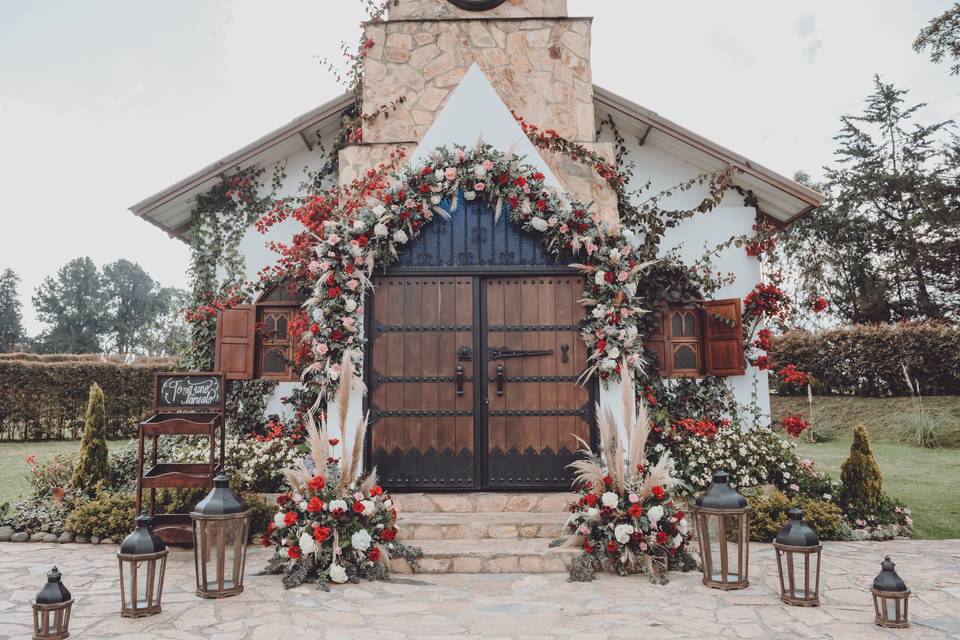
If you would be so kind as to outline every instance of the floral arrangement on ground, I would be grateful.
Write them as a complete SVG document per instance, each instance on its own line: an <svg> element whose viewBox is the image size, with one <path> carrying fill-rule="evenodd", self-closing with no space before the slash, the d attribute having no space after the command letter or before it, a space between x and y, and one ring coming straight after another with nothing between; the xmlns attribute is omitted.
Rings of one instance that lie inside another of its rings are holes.
<svg viewBox="0 0 960 640"><path fill-rule="evenodd" d="M278 510L269 525L263 542L265 546L274 545L276 553L266 568L267 573L283 575L283 584L289 588L308 582L315 582L327 589L329 583L342 584L359 578L378 579L389 575L391 557L402 557L415 567L421 551L397 541L397 510L390 496L377 485L376 471L361 475L361 457L368 419L361 419L354 430L352 447L346 439L347 429L343 428L344 442L329 437L325 418L317 424L311 417L306 424L310 454L283 472L292 491L277 497ZM346 425L351 388L357 390L351 364L352 353L348 350L343 353L338 389L335 401L340 425ZM342 446L343 459L335 457L336 445Z"/></svg>

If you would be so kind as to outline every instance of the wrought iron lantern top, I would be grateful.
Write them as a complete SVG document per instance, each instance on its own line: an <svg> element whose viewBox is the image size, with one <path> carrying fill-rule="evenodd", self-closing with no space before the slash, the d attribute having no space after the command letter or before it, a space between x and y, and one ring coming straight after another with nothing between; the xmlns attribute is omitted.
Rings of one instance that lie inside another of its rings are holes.
<svg viewBox="0 0 960 640"><path fill-rule="evenodd" d="M62 575L55 565L47 574L47 582L38 593L34 601L36 604L47 605L55 605L67 603L72 599L71 593L61 581Z"/></svg>
<svg viewBox="0 0 960 640"><path fill-rule="evenodd" d="M884 561L881 564L882 569L873 582L873 589L877 591L889 593L905 593L910 591L901 577L895 572L895 563L891 560L890 556L886 556Z"/></svg>
<svg viewBox="0 0 960 640"><path fill-rule="evenodd" d="M229 487L229 478L225 473L220 473L213 479L213 489L195 507L192 515L203 517L210 517L234 515L238 515L248 511L247 507L242 501Z"/></svg>
<svg viewBox="0 0 960 640"><path fill-rule="evenodd" d="M729 476L724 470L718 469L713 472L712 482L708 490L696 499L696 507L702 509L739 511L748 509L748 502L744 497L731 488L728 482Z"/></svg>
<svg viewBox="0 0 960 640"><path fill-rule="evenodd" d="M803 521L804 511L799 508L792 508L788 513L788 521L786 525L781 528L775 539L775 543L779 545L794 547L805 547L814 548L820 546L820 541L818 535L808 524Z"/></svg>
<svg viewBox="0 0 960 640"><path fill-rule="evenodd" d="M167 549L166 545L160 537L153 532L152 525L152 520L147 514L143 513L135 519L136 529L124 539L119 548L119 555L146 555L159 553Z"/></svg>

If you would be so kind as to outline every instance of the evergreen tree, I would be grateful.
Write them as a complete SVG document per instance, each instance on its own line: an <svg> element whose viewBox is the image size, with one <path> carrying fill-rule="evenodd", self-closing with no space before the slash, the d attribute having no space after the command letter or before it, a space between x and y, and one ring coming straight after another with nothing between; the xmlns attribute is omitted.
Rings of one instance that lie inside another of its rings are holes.
<svg viewBox="0 0 960 640"><path fill-rule="evenodd" d="M41 321L51 326L40 338L42 349L48 352L77 353L93 353L101 351L100 336L105 327L106 313L100 275L96 266L89 257L74 259L58 270L56 277L46 277L33 295L33 304Z"/></svg>
<svg viewBox="0 0 960 640"><path fill-rule="evenodd" d="M920 33L913 44L914 50L919 52L929 48L931 62L940 63L946 56L952 60L951 74L956 75L960 74L960 3L955 3L952 7L940 15L931 20L928 24Z"/></svg>
<svg viewBox="0 0 960 640"><path fill-rule="evenodd" d="M118 353L140 353L145 351L141 343L147 338L147 332L154 327L157 320L169 311L173 290L163 288L138 265L123 258L104 267L102 274L103 292L107 307L106 313L103 344L106 350Z"/></svg>
<svg viewBox="0 0 960 640"><path fill-rule="evenodd" d="M816 186L828 196L822 207L787 230L783 247L800 274L802 291L808 297L825 294L840 317L853 323L925 318L956 318L960 312L960 176L956 141L951 121L922 125L915 121L924 105L904 106L906 92L875 78L875 88L862 115L842 117L835 165L826 169L826 183Z"/></svg>
<svg viewBox="0 0 960 640"><path fill-rule="evenodd" d="M81 440L79 459L71 477L71 484L73 488L92 493L100 482L106 483L109 479L109 466L108 451L106 441L106 418L104 394L101 387L97 383L93 383L90 388L88 404L83 435Z"/></svg>
<svg viewBox="0 0 960 640"><path fill-rule="evenodd" d="M849 456L841 467L842 500L844 504L851 505L857 508L869 508L878 505L882 499L882 478L879 466L872 452L866 427L862 424L858 424L854 430L854 437Z"/></svg>
<svg viewBox="0 0 960 640"><path fill-rule="evenodd" d="M0 276L0 352L12 352L22 342L25 336L22 321L22 305L19 299L17 289L20 279L16 272L8 268Z"/></svg>

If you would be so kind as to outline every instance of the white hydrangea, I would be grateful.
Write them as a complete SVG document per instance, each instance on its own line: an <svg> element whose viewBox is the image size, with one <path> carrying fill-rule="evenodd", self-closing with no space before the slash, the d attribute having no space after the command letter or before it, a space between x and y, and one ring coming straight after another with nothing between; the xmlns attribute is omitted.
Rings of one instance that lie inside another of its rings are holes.
<svg viewBox="0 0 960 640"><path fill-rule="evenodd" d="M631 536L635 531L634 526L629 524L620 524L615 527L614 531L614 535L617 541L621 544L625 544L629 541Z"/></svg>
<svg viewBox="0 0 960 640"><path fill-rule="evenodd" d="M345 310L349 313L355 312L358 306L356 301L351 298L346 301L345 306Z"/></svg>
<svg viewBox="0 0 960 640"><path fill-rule="evenodd" d="M546 231L548 227L548 223L544 218L535 217L530 220L530 226L536 230L540 232Z"/></svg>
<svg viewBox="0 0 960 640"><path fill-rule="evenodd" d="M348 576L345 568L333 562L328 570L328 574L331 581L338 584L342 584L347 582Z"/></svg>
<svg viewBox="0 0 960 640"><path fill-rule="evenodd" d="M604 276L604 272L602 270L598 270L595 275L595 280L596 284L601 285L601 286L605 284Z"/></svg>
<svg viewBox="0 0 960 640"><path fill-rule="evenodd" d="M394 241L400 244L405 244L409 239L406 233L402 229L398 229L393 235Z"/></svg>
<svg viewBox="0 0 960 640"><path fill-rule="evenodd" d="M316 543L313 537L310 533L304 532L300 537L298 542L301 549L304 554L313 554L316 550Z"/></svg>
<svg viewBox="0 0 960 640"><path fill-rule="evenodd" d="M619 498L617 494L612 492L606 492L601 496L601 501L604 506L610 508L616 508L619 502Z"/></svg>
<svg viewBox="0 0 960 640"><path fill-rule="evenodd" d="M354 549L363 552L369 549L372 539L369 533L365 530L360 530L353 534L351 538L351 543Z"/></svg>
<svg viewBox="0 0 960 640"><path fill-rule="evenodd" d="M386 237L389 232L388 228L385 224L381 223L377 223L374 227L374 235L377 237Z"/></svg>
<svg viewBox="0 0 960 640"><path fill-rule="evenodd" d="M664 515L664 508L660 505L656 505L647 510L647 516L652 526L656 527L655 526Z"/></svg>
<svg viewBox="0 0 960 640"><path fill-rule="evenodd" d="M381 204L377 204L372 210L375 215L379 218L383 216L386 212L386 208Z"/></svg>
<svg viewBox="0 0 960 640"><path fill-rule="evenodd" d="M322 322L324 318L324 314L322 308L315 308L312 313L313 320L316 322Z"/></svg>
<svg viewBox="0 0 960 640"><path fill-rule="evenodd" d="M284 512L279 512L274 515L273 521L277 529L282 529L286 527L284 519Z"/></svg>

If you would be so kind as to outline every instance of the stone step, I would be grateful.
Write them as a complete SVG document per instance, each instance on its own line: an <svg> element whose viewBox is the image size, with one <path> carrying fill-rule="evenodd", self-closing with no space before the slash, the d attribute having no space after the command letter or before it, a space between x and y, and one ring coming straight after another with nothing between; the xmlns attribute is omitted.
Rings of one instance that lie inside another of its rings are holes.
<svg viewBox="0 0 960 640"><path fill-rule="evenodd" d="M551 540L558 538L561 530L569 515L565 512L528 513L524 512L480 512L476 513L424 512L412 512L401 511L398 521L401 540L416 543L427 540L498 539L524 539L531 538Z"/></svg>
<svg viewBox="0 0 960 640"><path fill-rule="evenodd" d="M574 494L566 492L544 493L486 493L482 492L464 493L402 493L392 492L393 498L401 513L472 513L500 512L549 513L566 512L569 504L575 500Z"/></svg>
<svg viewBox="0 0 960 640"><path fill-rule="evenodd" d="M573 548L551 548L548 540L532 538L517 540L472 539L430 540L421 544L424 554L419 563L418 573L429 574L459 573L464 574L489 573L564 573L568 571L574 557L581 550ZM411 573L409 565L402 559L395 558L391 560L391 568L397 573Z"/></svg>

